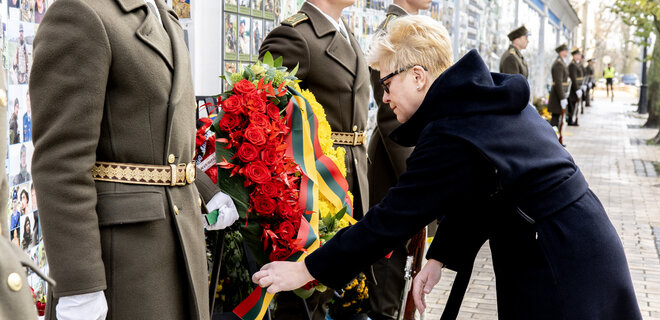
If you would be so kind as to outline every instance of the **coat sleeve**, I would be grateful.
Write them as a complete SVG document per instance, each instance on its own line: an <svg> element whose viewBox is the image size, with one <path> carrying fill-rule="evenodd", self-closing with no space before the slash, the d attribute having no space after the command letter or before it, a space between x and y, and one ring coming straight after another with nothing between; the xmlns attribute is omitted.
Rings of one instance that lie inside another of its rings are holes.
<svg viewBox="0 0 660 320"><path fill-rule="evenodd" d="M95 162L104 108L105 94L111 61L111 48L101 19L87 4L79 0L61 0L52 5L42 21L34 42L34 61L29 85L33 114L33 138L35 147L32 165L35 189L39 195L38 199L51 275L59 283L54 289L55 297L87 293L106 289L105 269L101 256L100 233L96 211L97 195L94 181L90 172Z"/></svg>
<svg viewBox="0 0 660 320"><path fill-rule="evenodd" d="M558 100L565 99L567 94L563 91L562 84L564 80L562 76L563 74L563 69L562 71L563 66L559 64L554 64L551 71L552 75L553 84L551 89L554 95L560 99Z"/></svg>
<svg viewBox="0 0 660 320"><path fill-rule="evenodd" d="M516 58L513 54L508 54L504 59L502 62L502 67L500 71L500 73L514 74L518 74L522 73L522 70L519 70L518 65Z"/></svg>
<svg viewBox="0 0 660 320"><path fill-rule="evenodd" d="M432 221L450 212L460 214L486 196L494 191L495 183L490 184L483 181L492 169L474 147L456 138L447 136L436 136L428 139L418 145L408 161L408 170L402 174L397 185L390 189L386 197L366 214L357 224L341 230L329 241L305 259L306 266L315 279L333 288L341 288L363 270L409 239ZM465 233L469 233L470 229L461 229Z"/></svg>
<svg viewBox="0 0 660 320"><path fill-rule="evenodd" d="M196 174L195 185L197 188L204 203L208 203L217 193L221 191L217 185L213 183L213 181L209 178L207 174L200 169L196 168Z"/></svg>
<svg viewBox="0 0 660 320"><path fill-rule="evenodd" d="M579 89L579 86L577 82L578 72L578 68L572 63L568 66L569 72L569 76L571 80L571 94Z"/></svg>
<svg viewBox="0 0 660 320"><path fill-rule="evenodd" d="M294 27L284 26L279 26L271 31L263 42L259 50L259 59L262 60L266 52L270 52L274 58L283 57L283 66L291 70L298 65L298 70L296 74L297 78L303 80L305 79L310 69L310 54L309 47L306 40Z"/></svg>

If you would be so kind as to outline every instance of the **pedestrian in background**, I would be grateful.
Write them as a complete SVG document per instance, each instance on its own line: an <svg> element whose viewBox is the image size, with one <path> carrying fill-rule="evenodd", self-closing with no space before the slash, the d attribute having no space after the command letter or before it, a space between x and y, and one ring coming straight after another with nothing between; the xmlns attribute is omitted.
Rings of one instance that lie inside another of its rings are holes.
<svg viewBox="0 0 660 320"><path fill-rule="evenodd" d="M604 77L606 81L606 85L607 97L610 97L610 90L611 92L611 100L613 101L614 94L613 91L613 79L615 76L615 69L616 68L612 67L611 63L608 63L606 68L604 69L603 73L603 77Z"/></svg>

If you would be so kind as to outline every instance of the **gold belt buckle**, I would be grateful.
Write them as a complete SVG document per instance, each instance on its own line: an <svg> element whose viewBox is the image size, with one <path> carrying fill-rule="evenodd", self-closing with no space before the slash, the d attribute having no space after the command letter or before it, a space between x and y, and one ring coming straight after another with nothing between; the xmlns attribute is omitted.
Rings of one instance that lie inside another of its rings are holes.
<svg viewBox="0 0 660 320"><path fill-rule="evenodd" d="M189 162L186 166L185 170L186 178L186 182L189 184L193 183L195 180L196 176L196 172L195 165L193 162Z"/></svg>
<svg viewBox="0 0 660 320"><path fill-rule="evenodd" d="M174 164L170 164L171 173L171 177L170 186L176 186L177 180L177 166Z"/></svg>
<svg viewBox="0 0 660 320"><path fill-rule="evenodd" d="M357 146L358 134L358 132L353 132L353 146Z"/></svg>

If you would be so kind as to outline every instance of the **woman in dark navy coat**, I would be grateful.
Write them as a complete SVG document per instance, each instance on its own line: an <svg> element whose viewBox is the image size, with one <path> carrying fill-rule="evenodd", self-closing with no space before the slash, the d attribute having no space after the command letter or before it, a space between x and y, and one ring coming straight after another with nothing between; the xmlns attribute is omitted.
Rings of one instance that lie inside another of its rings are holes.
<svg viewBox="0 0 660 320"><path fill-rule="evenodd" d="M380 71L385 92L383 100L392 107L402 125L391 134L392 139L405 146L417 146L407 161L407 170L383 200L355 225L342 230L332 239L301 262L276 262L265 265L252 279L271 293L298 288L314 278L333 288L341 288L361 271L405 241L433 220L440 219L439 228L427 254L428 262L413 281L413 294L419 311L425 310L424 297L440 279L442 266L459 272L442 319L454 319L457 314L476 254L485 241L489 239L497 285L498 314L500 319L627 319L641 319L622 244L603 207L569 154L559 143L553 130L528 103L530 92L524 76L490 73L476 51L472 50L449 69L452 59L450 40L446 30L437 22L427 17L411 16L397 19L389 25L388 33L378 38L372 49L371 64Z"/></svg>

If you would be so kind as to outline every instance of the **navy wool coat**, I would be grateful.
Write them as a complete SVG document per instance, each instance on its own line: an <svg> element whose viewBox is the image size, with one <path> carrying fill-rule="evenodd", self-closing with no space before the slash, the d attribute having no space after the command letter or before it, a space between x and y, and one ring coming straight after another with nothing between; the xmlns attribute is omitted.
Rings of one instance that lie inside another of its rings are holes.
<svg viewBox="0 0 660 320"><path fill-rule="evenodd" d="M490 243L496 280L499 319L642 319L621 242L604 209L569 154L559 143L553 130L528 103L529 88L523 76L491 73L474 49L434 81L417 113L392 133L391 138L404 146L416 146L397 185L356 225L343 229L330 241L306 258L305 262L311 274L322 283L334 288L341 288L356 275L434 220L441 219L438 230L426 258L439 260L458 273L443 319L455 319L477 252L487 239Z"/></svg>

